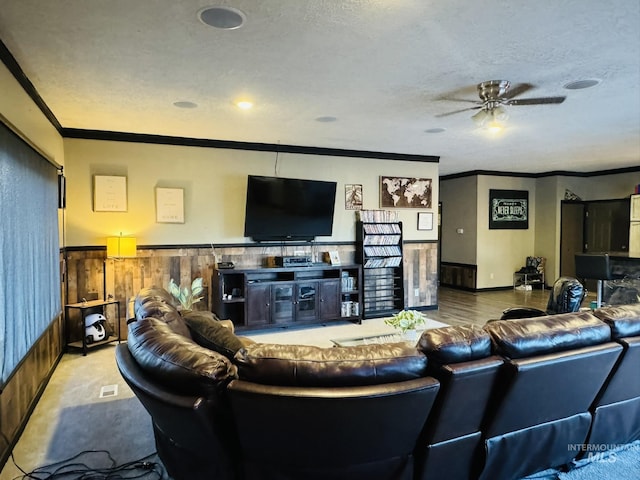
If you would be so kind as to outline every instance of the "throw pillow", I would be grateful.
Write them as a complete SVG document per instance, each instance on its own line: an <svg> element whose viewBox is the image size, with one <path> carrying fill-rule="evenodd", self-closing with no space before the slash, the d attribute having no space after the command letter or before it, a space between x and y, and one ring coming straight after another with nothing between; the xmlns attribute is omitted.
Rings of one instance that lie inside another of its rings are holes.
<svg viewBox="0 0 640 480"><path fill-rule="evenodd" d="M222 354L232 360L238 350L244 346L241 340L229 329L220 324L211 312L203 311L191 311L183 314L183 318L189 329L192 337L195 342L204 347Z"/></svg>

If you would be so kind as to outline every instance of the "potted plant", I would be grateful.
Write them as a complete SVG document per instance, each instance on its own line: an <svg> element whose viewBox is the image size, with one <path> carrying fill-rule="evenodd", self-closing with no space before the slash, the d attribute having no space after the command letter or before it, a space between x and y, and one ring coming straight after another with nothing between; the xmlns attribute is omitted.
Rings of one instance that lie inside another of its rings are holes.
<svg viewBox="0 0 640 480"><path fill-rule="evenodd" d="M417 336L416 328L426 323L426 318L419 312L415 310L402 310L391 317L384 320L384 323L395 328L400 330L405 337L410 340L415 340Z"/></svg>
<svg viewBox="0 0 640 480"><path fill-rule="evenodd" d="M181 288L171 279L168 286L169 293L180 303L181 311L191 311L194 304L198 302L203 298L202 294L203 290L203 279L200 277L194 279L190 288L188 287Z"/></svg>

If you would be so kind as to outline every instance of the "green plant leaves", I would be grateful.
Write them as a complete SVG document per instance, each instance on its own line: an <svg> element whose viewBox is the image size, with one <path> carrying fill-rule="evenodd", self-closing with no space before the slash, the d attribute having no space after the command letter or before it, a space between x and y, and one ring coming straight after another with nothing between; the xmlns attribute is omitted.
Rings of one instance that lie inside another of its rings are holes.
<svg viewBox="0 0 640 480"><path fill-rule="evenodd" d="M169 292L180 304L183 310L191 310L194 304L198 302L204 298L202 294L204 290L202 277L194 279L190 288L185 286L181 289L171 278L167 288Z"/></svg>
<svg viewBox="0 0 640 480"><path fill-rule="evenodd" d="M404 333L408 330L413 330L417 327L424 324L426 321L425 317L419 312L415 310L403 310L389 318L384 320L384 323L400 330Z"/></svg>

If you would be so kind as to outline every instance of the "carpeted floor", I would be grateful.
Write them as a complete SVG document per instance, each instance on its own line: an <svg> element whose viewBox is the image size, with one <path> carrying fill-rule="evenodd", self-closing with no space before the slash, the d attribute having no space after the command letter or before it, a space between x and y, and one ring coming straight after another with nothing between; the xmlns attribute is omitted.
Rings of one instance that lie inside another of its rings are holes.
<svg viewBox="0 0 640 480"><path fill-rule="evenodd" d="M532 475L522 480L640 480L640 440L633 443L625 445L610 451L594 452L587 455L584 459L574 462L567 471L549 470Z"/></svg>
<svg viewBox="0 0 640 480"><path fill-rule="evenodd" d="M77 353L65 354L61 360L13 452L16 464L26 472L61 461L86 451L101 451L85 454L72 461L77 469L83 462L94 468L108 467L111 462L121 466L155 453L155 448L149 416L122 379L115 364L113 344L92 351L85 357ZM575 468L568 472L547 471L530 476L529 480L640 480L640 441L608 456L598 455L588 461L579 462ZM248 336L262 342L311 344L321 346L332 346L330 339L379 334L392 331L381 319L365 320L361 326L343 322L331 326L258 332L251 332ZM10 458L0 474L0 480L31 478L46 479L44 474L27 478ZM158 463L159 472L147 472L146 479L169 478ZM430 328L441 326L440 322L430 321L425 327ZM83 477L79 475L63 477L69 479L107 477ZM157 457L150 457L149 462L158 462ZM124 476L116 478L134 478Z"/></svg>

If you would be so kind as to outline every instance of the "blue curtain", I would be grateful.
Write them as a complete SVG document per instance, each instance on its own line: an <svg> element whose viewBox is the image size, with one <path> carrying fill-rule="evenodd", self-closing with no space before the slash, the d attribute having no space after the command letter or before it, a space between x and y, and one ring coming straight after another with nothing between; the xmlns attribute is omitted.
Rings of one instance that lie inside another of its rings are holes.
<svg viewBox="0 0 640 480"><path fill-rule="evenodd" d="M4 385L16 367L53 320L59 315L61 310L57 199L57 169L4 125L0 124L0 253L0 385Z"/></svg>

